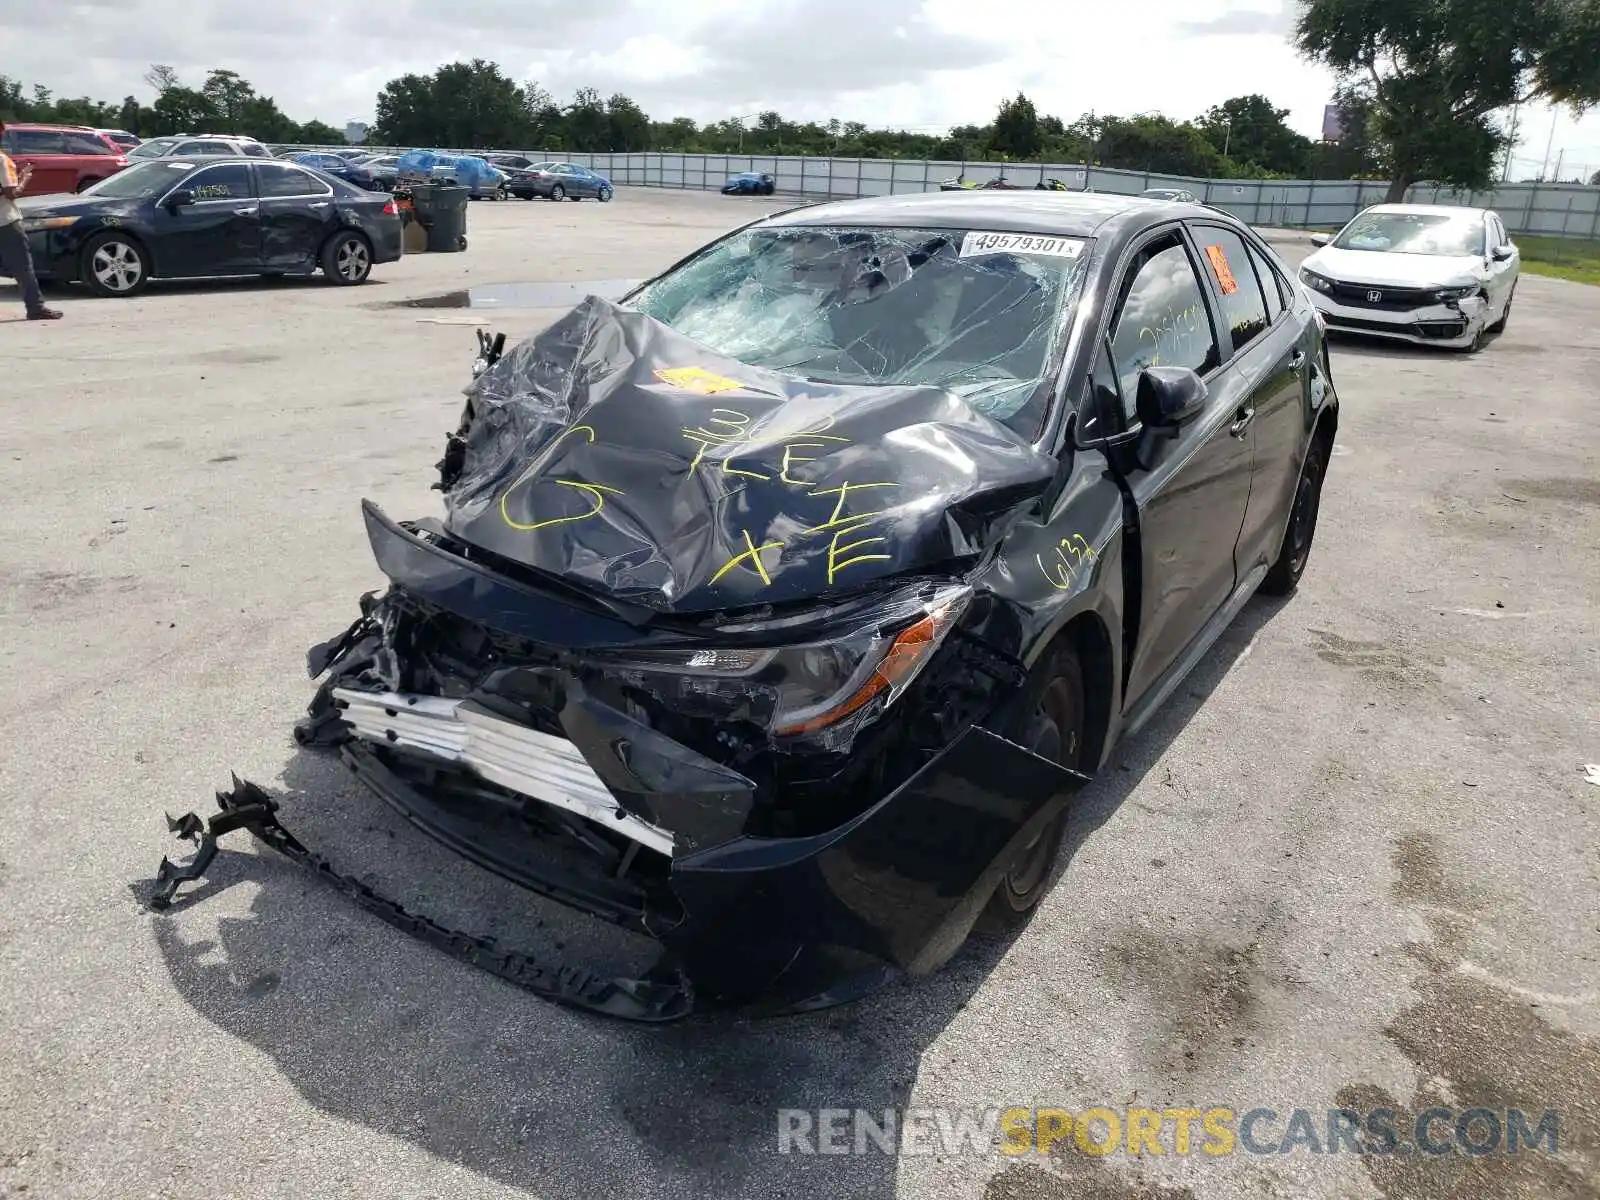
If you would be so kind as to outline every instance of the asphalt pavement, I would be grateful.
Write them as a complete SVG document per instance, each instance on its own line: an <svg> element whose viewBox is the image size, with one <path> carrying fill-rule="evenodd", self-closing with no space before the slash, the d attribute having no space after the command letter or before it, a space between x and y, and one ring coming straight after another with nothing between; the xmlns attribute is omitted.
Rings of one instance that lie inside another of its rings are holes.
<svg viewBox="0 0 1600 1200"><path fill-rule="evenodd" d="M0 511L0 722L0 1195L49 1198L585 1200L592 1197L1231 1200L1238 1197L1574 1197L1600 1193L1600 793L1582 769L1600 758L1600 289L1524 276L1508 331L1477 357L1339 342L1332 363L1344 410L1309 571L1292 599L1256 599L1154 722L1080 799L1063 875L1018 937L980 936L940 973L817 1016L637 1029L557 1009L402 935L243 839L222 852L200 897L165 917L142 910L138 891L173 844L162 814L201 810L234 771L284 795L284 818L347 865L436 914L512 938L584 936L535 904L419 838L289 735L311 692L304 651L349 624L361 592L380 586L358 513L363 496L401 517L437 513L434 463L457 418L481 320L522 338L559 309L412 307L405 302L495 284L639 279L773 202L624 189L612 204L474 203L466 254L410 256L355 290L305 280L161 286L130 302L60 294L61 323L0 322L0 451L8 500ZM779 1109L943 1110L949 1118L1012 1106L1274 1109L1257 1140L1277 1144L1292 1110L1395 1108L1403 1120L1432 1106L1560 1112L1559 1153L1424 1156L1245 1152L1089 1156L1067 1139L1051 1154L778 1154ZM0 315L21 317L15 290L0 287Z"/></svg>

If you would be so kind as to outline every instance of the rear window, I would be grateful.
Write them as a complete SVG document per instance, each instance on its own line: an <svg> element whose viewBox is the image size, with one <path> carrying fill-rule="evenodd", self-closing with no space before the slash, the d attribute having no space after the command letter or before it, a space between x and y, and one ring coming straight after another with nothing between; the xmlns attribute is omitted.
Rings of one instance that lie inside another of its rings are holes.
<svg viewBox="0 0 1600 1200"><path fill-rule="evenodd" d="M118 153L100 137L96 135L76 133L65 134L66 152L73 155L96 156L113 156Z"/></svg>
<svg viewBox="0 0 1600 1200"><path fill-rule="evenodd" d="M66 149L66 140L62 133L56 131L7 129L4 138L4 147L9 152L19 154L63 154Z"/></svg>
<svg viewBox="0 0 1600 1200"><path fill-rule="evenodd" d="M730 237L639 292L629 305L730 358L823 383L947 387L976 409L1031 437L1041 424L1048 389L1043 386L1088 258L1086 240L978 231L799 227L749 230Z"/></svg>

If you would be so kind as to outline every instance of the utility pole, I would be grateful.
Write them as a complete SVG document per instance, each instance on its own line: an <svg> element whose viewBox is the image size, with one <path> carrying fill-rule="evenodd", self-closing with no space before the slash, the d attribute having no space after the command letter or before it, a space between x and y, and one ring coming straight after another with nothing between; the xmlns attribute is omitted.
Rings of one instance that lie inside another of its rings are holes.
<svg viewBox="0 0 1600 1200"><path fill-rule="evenodd" d="M1561 182L1561 170L1565 152L1563 148L1558 155L1552 181L1557 183Z"/></svg>
<svg viewBox="0 0 1600 1200"><path fill-rule="evenodd" d="M1547 171L1560 115L1560 105L1555 105L1552 111L1552 124L1549 138L1547 142L1547 149L1541 167L1540 182L1547 180Z"/></svg>
<svg viewBox="0 0 1600 1200"><path fill-rule="evenodd" d="M1520 121L1520 103L1513 107L1511 119L1509 137L1502 179L1503 183L1509 183L1517 143Z"/></svg>

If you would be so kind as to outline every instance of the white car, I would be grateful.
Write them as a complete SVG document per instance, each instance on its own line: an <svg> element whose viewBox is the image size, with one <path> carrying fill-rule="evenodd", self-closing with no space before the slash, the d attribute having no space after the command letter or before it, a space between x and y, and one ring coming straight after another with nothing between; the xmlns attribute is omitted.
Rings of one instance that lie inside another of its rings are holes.
<svg viewBox="0 0 1600 1200"><path fill-rule="evenodd" d="M1449 206L1386 204L1365 209L1336 235L1316 235L1312 240L1319 248L1304 261L1298 274L1329 329L1474 352L1506 326L1519 274L1520 255L1495 211Z"/></svg>

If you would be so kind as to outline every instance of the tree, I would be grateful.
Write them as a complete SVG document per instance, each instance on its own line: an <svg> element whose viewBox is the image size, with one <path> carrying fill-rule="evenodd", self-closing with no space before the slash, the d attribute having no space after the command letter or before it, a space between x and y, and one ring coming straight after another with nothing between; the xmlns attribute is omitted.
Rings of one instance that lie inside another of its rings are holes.
<svg viewBox="0 0 1600 1200"><path fill-rule="evenodd" d="M162 92L157 98L151 109L156 123L152 132L169 134L178 133L199 133L214 129L220 122L220 114L212 101L201 92L184 86L175 85Z"/></svg>
<svg viewBox="0 0 1600 1200"><path fill-rule="evenodd" d="M1178 124L1162 116L1143 115L1128 119L1107 117L1098 130L1097 149L1098 164L1110 167L1166 174L1208 177L1228 175L1230 165L1199 128L1189 123Z"/></svg>
<svg viewBox="0 0 1600 1200"><path fill-rule="evenodd" d="M170 65L162 64L152 64L147 72L142 77L144 81L158 96L167 91L180 85L180 81L176 71Z"/></svg>
<svg viewBox="0 0 1600 1200"><path fill-rule="evenodd" d="M1589 185L1592 186L1600 187L1600 170L1597 170L1591 177L1589 180Z"/></svg>
<svg viewBox="0 0 1600 1200"><path fill-rule="evenodd" d="M581 88L576 93L572 103L564 112L567 145L572 149L587 152L603 152L609 149L611 131L610 120L604 103L594 88Z"/></svg>
<svg viewBox="0 0 1600 1200"><path fill-rule="evenodd" d="M608 148L614 152L630 152L650 149L651 122L648 117L636 103L625 95L619 93L611 96L605 104L609 126Z"/></svg>
<svg viewBox="0 0 1600 1200"><path fill-rule="evenodd" d="M216 69L210 71L200 89L201 93L214 108L227 131L232 132L240 131L246 115L246 107L257 99L253 86L232 70Z"/></svg>
<svg viewBox="0 0 1600 1200"><path fill-rule="evenodd" d="M1373 131L1390 177L1389 200L1402 201L1411 184L1427 178L1471 190L1486 187L1507 139L1494 114L1514 104L1538 100L1567 104L1580 111L1600 101L1600 2L1593 0L1379 0L1305 0L1293 34L1301 55L1335 70L1344 85L1372 105Z"/></svg>
<svg viewBox="0 0 1600 1200"><path fill-rule="evenodd" d="M990 142L991 149L1010 159L1021 160L1033 159L1038 155L1042 145L1042 137L1038 115L1034 104L1020 91L1013 100L1002 101L993 124Z"/></svg>
<svg viewBox="0 0 1600 1200"><path fill-rule="evenodd" d="M409 74L388 82L377 97L373 142L389 145L461 149L520 146L528 141L532 128L525 89L506 76L496 63L478 59L444 65L429 76Z"/></svg>
<svg viewBox="0 0 1600 1200"><path fill-rule="evenodd" d="M1253 164L1270 173L1295 176L1303 175L1308 168L1311 146L1310 140L1289 127L1285 119L1291 110L1276 108L1266 96L1253 94L1231 99L1210 109L1195 123L1218 153L1238 163Z"/></svg>

